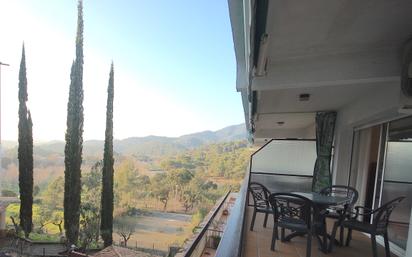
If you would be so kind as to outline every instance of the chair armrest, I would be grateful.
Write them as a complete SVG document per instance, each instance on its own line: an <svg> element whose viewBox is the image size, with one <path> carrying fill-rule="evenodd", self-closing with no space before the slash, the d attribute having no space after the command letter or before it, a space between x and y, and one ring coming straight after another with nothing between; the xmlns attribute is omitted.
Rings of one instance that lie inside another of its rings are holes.
<svg viewBox="0 0 412 257"><path fill-rule="evenodd" d="M355 212L353 212L349 213L355 215L350 217L353 219L357 219L360 216L368 216L372 215L375 211L367 207L361 206L354 206ZM359 211L363 210L363 212L362 213Z"/></svg>
<svg viewBox="0 0 412 257"><path fill-rule="evenodd" d="M329 214L330 211L326 209L321 210L319 211L319 215L323 215L322 216Z"/></svg>
<svg viewBox="0 0 412 257"><path fill-rule="evenodd" d="M346 207L338 206L334 206L327 208L327 210L332 211L337 213L342 214L345 212L347 208Z"/></svg>

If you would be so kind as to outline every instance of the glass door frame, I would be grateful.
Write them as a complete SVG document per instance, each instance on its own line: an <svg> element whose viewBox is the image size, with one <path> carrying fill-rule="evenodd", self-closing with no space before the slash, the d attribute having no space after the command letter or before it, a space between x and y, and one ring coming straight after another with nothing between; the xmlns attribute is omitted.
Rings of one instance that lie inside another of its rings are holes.
<svg viewBox="0 0 412 257"><path fill-rule="evenodd" d="M361 134L360 134L362 130L371 128L379 125L379 144L377 156L376 172L374 184L374 189L372 205L372 209L375 209L381 206L383 197L384 191L385 182L389 183L394 182L389 179L385 180L386 165L388 150L388 145L390 141L389 135L390 131L391 123L403 119L407 118L411 118L412 116L406 116L384 121L380 123L370 124L369 126L365 126L354 128L352 138L352 145L350 162L348 180L348 187L355 181L353 176L357 176L358 170L357 170L360 160L359 155L360 157ZM399 253L405 253L406 249L390 241L392 251L393 250ZM390 221L396 225L404 222ZM412 223L408 223L409 226L412 226ZM396 183L404 183L402 182L396 181ZM373 219L373 215L371 221L371 223Z"/></svg>
<svg viewBox="0 0 412 257"><path fill-rule="evenodd" d="M383 190L385 173L387 150L388 139L389 125L390 122L387 122L380 125L380 132L379 145L378 154L377 158L378 158L376 169L375 183L373 201L372 209L375 209L381 206ZM372 214L371 221L374 219Z"/></svg>

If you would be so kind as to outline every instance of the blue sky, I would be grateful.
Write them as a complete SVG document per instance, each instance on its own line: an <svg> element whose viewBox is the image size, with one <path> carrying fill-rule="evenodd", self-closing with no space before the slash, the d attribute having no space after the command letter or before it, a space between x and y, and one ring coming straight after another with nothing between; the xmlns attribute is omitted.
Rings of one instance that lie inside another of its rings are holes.
<svg viewBox="0 0 412 257"><path fill-rule="evenodd" d="M115 70L115 138L151 135L175 136L203 130L215 130L229 125L242 123L244 119L240 96L235 89L236 68L227 2L222 0L186 1L133 1L85 0L84 5L85 37L84 102L85 113L84 138L89 139L102 139L104 135L104 120L107 82L110 62L114 60ZM17 139L17 88L18 68L21 55L21 41L25 41L26 48L29 89L29 107L32 111L35 140L64 139L70 65L74 55L74 43L77 15L76 0L5 1L0 0L0 19L7 22L6 35L0 42L0 61L8 62L12 65L2 70L2 139Z"/></svg>

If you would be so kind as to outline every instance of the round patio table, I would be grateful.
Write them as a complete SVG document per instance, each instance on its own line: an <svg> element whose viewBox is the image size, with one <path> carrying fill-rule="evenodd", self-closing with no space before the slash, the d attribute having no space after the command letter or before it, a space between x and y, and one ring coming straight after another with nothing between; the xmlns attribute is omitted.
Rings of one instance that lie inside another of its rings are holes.
<svg viewBox="0 0 412 257"><path fill-rule="evenodd" d="M316 236L318 240L321 252L328 253L328 245L327 241L328 235L326 229L325 217L322 214L324 210L331 206L342 205L349 203L350 199L346 197L326 195L323 195L319 193L313 192L291 192L293 193L305 197L313 202L314 208L314 216L315 222L319 222L323 223L322 229L320 231L319 229L315 230ZM285 237L285 241L288 241L294 237L302 235L302 233L295 232Z"/></svg>

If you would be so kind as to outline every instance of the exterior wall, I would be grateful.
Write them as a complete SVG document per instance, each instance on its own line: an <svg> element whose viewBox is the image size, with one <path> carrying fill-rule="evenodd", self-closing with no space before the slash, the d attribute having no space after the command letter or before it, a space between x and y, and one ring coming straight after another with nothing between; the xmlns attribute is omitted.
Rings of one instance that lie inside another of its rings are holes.
<svg viewBox="0 0 412 257"><path fill-rule="evenodd" d="M400 104L400 91L399 82L382 86L377 86L376 90L367 97L365 97L358 99L352 103L338 110L338 115L335 134L335 157L333 169L333 180L334 184L346 184L348 181L351 162L353 135L353 131L358 128L374 125L406 116L406 115L398 112ZM409 229L408 243L405 256L412 256L412 225Z"/></svg>
<svg viewBox="0 0 412 257"><path fill-rule="evenodd" d="M333 170L334 178L334 183L339 184L343 184L347 183L349 174L352 149L353 133L354 129L364 126L381 123L393 119L399 118L405 116L404 114L400 114L398 111L400 104L400 87L398 82L386 85L376 86L376 90L366 97L360 98L338 110L338 114L335 132L335 157Z"/></svg>

